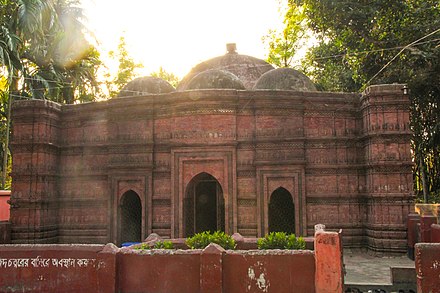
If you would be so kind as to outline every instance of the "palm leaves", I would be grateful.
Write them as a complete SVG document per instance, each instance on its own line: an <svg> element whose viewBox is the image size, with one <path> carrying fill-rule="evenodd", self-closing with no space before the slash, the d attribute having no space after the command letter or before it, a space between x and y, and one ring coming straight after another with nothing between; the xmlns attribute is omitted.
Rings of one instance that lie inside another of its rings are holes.
<svg viewBox="0 0 440 293"><path fill-rule="evenodd" d="M19 39L17 36L10 32L8 28L4 26L0 26L0 64L3 64L8 69L10 78L11 74L11 69L14 68L21 69L21 64L19 56L16 50L18 42L19 44Z"/></svg>
<svg viewBox="0 0 440 293"><path fill-rule="evenodd" d="M2 186L5 187L6 169L8 158L8 139L10 115L5 113L10 113L11 97L21 96L42 99L49 99L62 103L73 103L77 101L88 101L93 100L97 84L95 79L97 67L101 64L98 52L86 40L84 33L83 16L78 0L0 0L0 74L6 71L8 78L8 99L2 103L3 114L0 118L0 127L5 126L5 135L1 137L4 142Z"/></svg>
<svg viewBox="0 0 440 293"><path fill-rule="evenodd" d="M96 90L97 84L95 79L97 67L101 64L98 52L86 40L84 34L85 28L82 22L84 18L78 0L0 0L2 5L0 17L0 64L7 68L10 76L23 79L23 85L21 89L22 95L30 96L37 99L45 98L64 103L72 103L76 100L82 100L84 95L88 94L87 100L94 100L90 93Z"/></svg>

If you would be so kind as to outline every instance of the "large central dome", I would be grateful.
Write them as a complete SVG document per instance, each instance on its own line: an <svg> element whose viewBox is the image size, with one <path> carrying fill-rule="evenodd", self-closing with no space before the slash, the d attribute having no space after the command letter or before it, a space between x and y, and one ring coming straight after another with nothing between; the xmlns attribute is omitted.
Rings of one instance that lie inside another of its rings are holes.
<svg viewBox="0 0 440 293"><path fill-rule="evenodd" d="M198 64L191 70L189 74L185 76L176 89L180 91L189 89L188 86L193 77L202 72L209 70L221 70L231 72L241 80L246 89L252 89L254 85L261 75L268 71L269 71L275 68L265 61L251 56L237 54L235 44L227 44L228 53L222 56L216 57Z"/></svg>

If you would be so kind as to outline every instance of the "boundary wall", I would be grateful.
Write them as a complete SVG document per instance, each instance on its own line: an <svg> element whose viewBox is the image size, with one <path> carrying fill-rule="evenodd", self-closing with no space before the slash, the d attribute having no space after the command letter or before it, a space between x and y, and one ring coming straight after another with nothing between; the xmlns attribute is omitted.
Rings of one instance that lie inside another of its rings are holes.
<svg viewBox="0 0 440 293"><path fill-rule="evenodd" d="M0 245L0 292L141 292L168 293L275 292L279 293L290 292L343 292L343 276L341 232L316 232L315 243L315 251L307 250L290 251L286 250L245 250L226 251L215 243L202 250L136 250L129 248L117 248L114 244L98 245Z"/></svg>

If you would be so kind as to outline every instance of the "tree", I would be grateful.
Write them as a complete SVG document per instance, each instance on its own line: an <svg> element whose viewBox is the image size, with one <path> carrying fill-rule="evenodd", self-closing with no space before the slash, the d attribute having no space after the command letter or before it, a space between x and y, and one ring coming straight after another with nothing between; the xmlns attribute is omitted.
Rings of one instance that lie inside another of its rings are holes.
<svg viewBox="0 0 440 293"><path fill-rule="evenodd" d="M3 58L2 65L7 67L10 79L10 91L19 92L22 97L44 98L64 103L70 103L83 100L85 85L91 91L96 90L97 84L95 79L97 66L100 66L99 55L94 47L87 42L84 33L87 29L81 24L84 17L78 0L1 0L3 5L0 18L2 30L0 44L5 43L12 54L6 55L14 58ZM22 87L18 85L19 78L23 80Z"/></svg>
<svg viewBox="0 0 440 293"><path fill-rule="evenodd" d="M7 149L8 141L6 141L8 137L6 134L9 133L9 125L8 121L9 115L8 111L10 106L8 102L9 100L8 85L8 81L3 75L0 79L0 99L1 103L0 107L0 133L2 145L0 157L4 163L2 166L2 172L1 189L10 189L11 183L11 177L7 174L11 166L9 157Z"/></svg>
<svg viewBox="0 0 440 293"><path fill-rule="evenodd" d="M310 51L306 63L310 75L315 78L318 83L324 81L323 88L327 90L343 88L353 92L364 88L372 82L379 83L407 82L411 80L416 70L425 70L420 63L432 53L438 43L434 35L430 38L418 42L402 51L397 58L382 71L376 75L396 54L408 44L431 33L440 27L440 10L438 1L431 0L389 1L384 2L379 0L367 1L362 0L350 1L335 1L295 0L296 3L303 6L308 20L308 26L320 40L317 46ZM326 83L324 78L335 74L349 77L330 83Z"/></svg>
<svg viewBox="0 0 440 293"><path fill-rule="evenodd" d="M330 1L314 0L296 0L287 2L291 10L298 5L303 7L308 27L318 39L318 44L309 51L303 63L304 70L315 82L320 89L331 91L361 91L372 83L408 83L411 90L411 125L414 131L413 145L416 192L424 192L426 202L430 194L440 194L439 130L440 112L440 66L440 2L436 0L410 0L406 1L358 0L347 1L343 0Z"/></svg>
<svg viewBox="0 0 440 293"><path fill-rule="evenodd" d="M3 165L2 188L4 188L8 158L8 148L10 112L12 98L27 98L48 99L63 103L71 103L94 99L93 93L97 90L96 71L100 64L99 55L94 47L87 42L84 33L86 28L82 25L83 15L78 0L0 0L0 70L7 79L7 88L2 94L2 113L1 122L5 130L2 138L3 146Z"/></svg>
<svg viewBox="0 0 440 293"><path fill-rule="evenodd" d="M264 43L268 46L269 50L267 62L275 65L278 67L292 67L292 62L297 52L304 44L307 38L306 20L303 7L295 4L293 0L288 0L288 7L285 13L283 22L285 26L283 30L280 32L276 30L270 30L268 35L262 38Z"/></svg>
<svg viewBox="0 0 440 293"><path fill-rule="evenodd" d="M133 58L129 56L128 49L127 51L125 37L121 36L119 40L118 49L117 51L109 51L109 57L117 60L119 64L117 73L115 78L111 78L110 73L106 73L105 76L107 81L105 83L107 88L109 92L110 97L116 97L122 88L130 81L136 77L136 69L143 68L143 65L135 62Z"/></svg>
<svg viewBox="0 0 440 293"><path fill-rule="evenodd" d="M155 77L160 78L168 82L175 88L177 88L178 83L179 85L180 80L175 74L167 72L167 71L162 68L164 67L160 67L159 70L152 73L151 74L152 77Z"/></svg>

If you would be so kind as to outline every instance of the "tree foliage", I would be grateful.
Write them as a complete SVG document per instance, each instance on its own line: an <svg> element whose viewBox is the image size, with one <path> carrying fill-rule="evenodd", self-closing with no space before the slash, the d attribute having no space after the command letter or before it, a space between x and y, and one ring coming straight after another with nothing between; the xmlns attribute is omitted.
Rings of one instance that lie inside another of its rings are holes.
<svg viewBox="0 0 440 293"><path fill-rule="evenodd" d="M391 63L380 74L376 75L397 53L407 45L427 35L440 27L440 11L439 2L434 0L388 1L375 0L371 1L360 0L352 1L331 1L297 0L296 3L304 7L309 27L318 37L320 41L318 45L311 50L305 63L309 75L314 78L324 90L340 90L357 91L372 83L411 82L417 70L425 70L422 63L435 57L440 33L418 42L402 51L396 59ZM331 79L331 75L336 76L342 75L344 79L337 80Z"/></svg>
<svg viewBox="0 0 440 293"><path fill-rule="evenodd" d="M96 80L97 69L101 64L97 50L86 39L83 13L78 0L0 0L0 72L7 81L7 87L1 91L2 102L1 121L3 152L3 168L2 185L4 189L8 157L8 143L11 100L25 98L48 99L62 103L73 103L93 100L98 87Z"/></svg>
<svg viewBox="0 0 440 293"><path fill-rule="evenodd" d="M151 73L151 76L154 77L160 78L168 82L175 88L177 88L177 86L180 81L180 80L175 74L168 72L162 67L160 67L159 70Z"/></svg>
<svg viewBox="0 0 440 293"><path fill-rule="evenodd" d="M71 103L92 100L98 85L96 81L96 70L100 65L99 52L88 42L84 33L86 29L83 24L84 16L78 0L2 0L0 23L1 31L0 38L0 63L6 67L11 84L10 90L23 97L30 97L40 99L44 98L63 103Z"/></svg>
<svg viewBox="0 0 440 293"><path fill-rule="evenodd" d="M0 157L2 160L6 160L4 165L2 165L2 169L6 168L2 175L1 186L2 189L11 189L11 178L9 174L11 167L10 157L8 157L8 153L4 152L6 144L5 143L6 134L9 130L7 120L9 94L8 89L8 81L4 76L0 76L0 134L1 140L4 147L0 148Z"/></svg>
<svg viewBox="0 0 440 293"><path fill-rule="evenodd" d="M118 64L118 70L116 76L112 78L109 72L105 74L106 80L106 85L109 92L110 97L116 97L120 91L125 85L136 77L136 69L143 68L143 65L135 62L133 58L129 54L126 45L125 37L121 36L118 43L117 51L109 51L109 57L117 60Z"/></svg>
<svg viewBox="0 0 440 293"><path fill-rule="evenodd" d="M440 2L436 0L410 0L406 1L394 0L390 1L374 0L296 0L292 1L288 0L289 9L297 9L298 6L302 7L306 20L307 28L313 32L318 40L318 44L309 50L303 62L303 71L314 80L319 89L330 91L361 91L370 84L389 83L408 83L411 90L411 126L414 131L413 145L416 192L423 191L426 201L429 194L440 194L439 134L440 102ZM286 14L285 24L289 22L290 16ZM281 40L277 45L282 45Z"/></svg>
<svg viewBox="0 0 440 293"><path fill-rule="evenodd" d="M281 32L276 30L270 30L268 35L263 38L263 42L265 42L269 49L267 61L272 64L276 65L278 67L291 67L293 64L293 60L297 52L304 44L307 38L306 18L303 7L295 4L293 0L288 0L288 7L285 13L284 20L283 19L284 27Z"/></svg>

